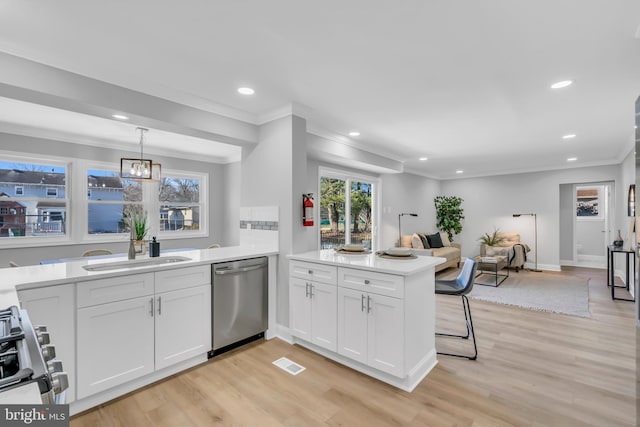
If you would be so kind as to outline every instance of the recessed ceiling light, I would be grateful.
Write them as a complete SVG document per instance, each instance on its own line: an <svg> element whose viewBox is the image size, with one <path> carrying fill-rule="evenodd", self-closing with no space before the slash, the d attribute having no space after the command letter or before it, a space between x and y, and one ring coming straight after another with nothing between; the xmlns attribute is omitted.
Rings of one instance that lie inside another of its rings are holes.
<svg viewBox="0 0 640 427"><path fill-rule="evenodd" d="M571 158L567 158L567 162L572 162L577 161L577 157L569 157Z"/></svg>
<svg viewBox="0 0 640 427"><path fill-rule="evenodd" d="M255 92L255 90L251 88L247 87L241 87L237 89L238 93L245 95L253 95Z"/></svg>
<svg viewBox="0 0 640 427"><path fill-rule="evenodd" d="M572 139L576 137L576 135L574 134L568 134L563 136L562 135L562 139Z"/></svg>
<svg viewBox="0 0 640 427"><path fill-rule="evenodd" d="M126 116L121 114L112 114L112 117L119 120L129 120L129 117Z"/></svg>
<svg viewBox="0 0 640 427"><path fill-rule="evenodd" d="M457 174L461 174L465 171L461 170L456 170L455 173Z"/></svg>
<svg viewBox="0 0 640 427"><path fill-rule="evenodd" d="M560 81L553 84L551 86L552 89L557 89L564 88L572 84L574 82L571 80L562 80L564 81Z"/></svg>
<svg viewBox="0 0 640 427"><path fill-rule="evenodd" d="M356 131L351 131L353 132L349 132L349 136L354 137L360 136L360 132Z"/></svg>
<svg viewBox="0 0 640 427"><path fill-rule="evenodd" d="M422 161L426 161L429 159L426 157L420 157L419 160Z"/></svg>

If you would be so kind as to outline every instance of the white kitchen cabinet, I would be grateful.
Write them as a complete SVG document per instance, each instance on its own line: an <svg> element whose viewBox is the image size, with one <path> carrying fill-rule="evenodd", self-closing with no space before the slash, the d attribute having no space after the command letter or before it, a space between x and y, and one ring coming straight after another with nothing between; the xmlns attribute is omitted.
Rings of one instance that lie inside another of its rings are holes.
<svg viewBox="0 0 640 427"><path fill-rule="evenodd" d="M292 334L302 339L310 341L311 331L311 302L308 295L309 289L309 281L297 278L290 278L290 285L289 300L290 308L290 330Z"/></svg>
<svg viewBox="0 0 640 427"><path fill-rule="evenodd" d="M211 285L203 285L196 287L167 292L156 295L156 302L155 307L156 311L155 322L156 331L155 342L155 369L161 369L176 363L207 352L211 349Z"/></svg>
<svg viewBox="0 0 640 427"><path fill-rule="evenodd" d="M404 373L404 337L400 331L404 331L404 303L401 299L339 287L338 292L338 353L352 359L393 375L401 377Z"/></svg>
<svg viewBox="0 0 640 427"><path fill-rule="evenodd" d="M367 364L368 322L368 314L366 308L366 294L360 291L344 288L338 288L338 353L364 364Z"/></svg>
<svg viewBox="0 0 640 427"><path fill-rule="evenodd" d="M77 339L78 343L78 398L83 398L208 352L211 348L211 299L210 266L198 266L151 273L123 276L78 283ZM175 290L170 290L173 283Z"/></svg>
<svg viewBox="0 0 640 427"><path fill-rule="evenodd" d="M306 347L326 357L407 391L412 391L437 363L435 345L435 320L434 269L443 259L432 257L418 257L414 259L391 260L382 258L374 254L345 255L332 251L323 250L289 255L290 329L293 342ZM309 297L310 284L315 285L315 295L319 295L320 285L335 287L337 300L335 315L335 327L332 321L333 311L314 306ZM316 325L325 325L332 330L336 330L336 348L325 346L318 341L323 336Z"/></svg>
<svg viewBox="0 0 640 427"><path fill-rule="evenodd" d="M290 278L290 327L291 333L299 338L307 340L319 346L332 351L337 351L337 289L336 285L316 282L295 277Z"/></svg>
<svg viewBox="0 0 640 427"><path fill-rule="evenodd" d="M33 326L45 325L50 335L51 343L55 346L56 354L56 359L62 361L64 370L68 373L69 385L66 394L67 404L75 400L76 390L75 384L76 378L75 325L75 307L74 284L64 284L50 287L17 291L22 308L27 310Z"/></svg>
<svg viewBox="0 0 640 427"><path fill-rule="evenodd" d="M376 294L367 294L369 310L368 317L368 343L367 364L372 367L396 376L404 375L404 367L405 351L404 334L400 331L404 331L404 300Z"/></svg>
<svg viewBox="0 0 640 427"><path fill-rule="evenodd" d="M114 302L79 309L77 313L78 325L77 331L78 353L77 363L78 383L77 397L83 398L150 373L154 371L154 336L153 295Z"/></svg>

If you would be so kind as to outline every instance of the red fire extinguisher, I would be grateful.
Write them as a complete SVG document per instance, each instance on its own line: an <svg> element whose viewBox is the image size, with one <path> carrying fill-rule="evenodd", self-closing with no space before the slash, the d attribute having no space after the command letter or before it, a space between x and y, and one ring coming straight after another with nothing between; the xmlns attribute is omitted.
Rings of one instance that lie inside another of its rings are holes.
<svg viewBox="0 0 640 427"><path fill-rule="evenodd" d="M303 194L303 226L314 226L313 213L314 204L313 201L313 193L309 193L307 194Z"/></svg>

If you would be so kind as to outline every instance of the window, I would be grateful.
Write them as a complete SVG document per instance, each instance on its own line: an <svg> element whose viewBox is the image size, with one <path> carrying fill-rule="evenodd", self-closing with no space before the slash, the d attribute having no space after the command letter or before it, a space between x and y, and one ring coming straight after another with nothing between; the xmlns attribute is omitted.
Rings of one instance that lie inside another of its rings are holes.
<svg viewBox="0 0 640 427"><path fill-rule="evenodd" d="M0 212L3 216L0 222L0 241L10 238L29 238L35 242L44 239L66 238L67 211L68 201L66 197L67 170L68 164L46 160L41 162L37 160L3 155L0 159ZM55 216L49 213L55 211Z"/></svg>
<svg viewBox="0 0 640 427"><path fill-rule="evenodd" d="M319 209L320 249L332 248L338 245L352 243L361 243L367 248L372 248L375 244L376 238L375 234L377 217L375 205L377 198L378 179L370 177L362 177L321 168L320 173L320 204Z"/></svg>
<svg viewBox="0 0 640 427"><path fill-rule="evenodd" d="M159 202L160 233L166 233L185 234L189 233L196 234L202 234L206 232L205 224L206 212L206 199L205 195L206 175L181 172L164 172L160 183Z"/></svg>
<svg viewBox="0 0 640 427"><path fill-rule="evenodd" d="M128 179L121 179L117 170L101 169L96 169L87 170L87 183L88 187L87 196L87 221L88 227L86 232L90 235L116 234L129 232L128 218L132 215L143 215L145 210L143 204L143 187L141 183Z"/></svg>

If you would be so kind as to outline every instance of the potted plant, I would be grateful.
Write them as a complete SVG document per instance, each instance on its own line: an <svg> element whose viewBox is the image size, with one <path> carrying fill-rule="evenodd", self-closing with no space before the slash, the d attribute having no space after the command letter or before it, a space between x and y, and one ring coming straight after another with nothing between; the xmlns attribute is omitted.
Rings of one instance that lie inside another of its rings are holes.
<svg viewBox="0 0 640 427"><path fill-rule="evenodd" d="M437 220L436 225L438 229L447 233L450 241L453 241L453 234L459 234L462 230L462 221L464 218L464 211L461 205L463 199L456 196L437 196L434 199Z"/></svg>
<svg viewBox="0 0 640 427"><path fill-rule="evenodd" d="M478 239L481 243L487 246L497 246L504 241L504 238L498 235L500 229L494 228L494 232L490 234L486 232L483 236Z"/></svg>
<svg viewBox="0 0 640 427"><path fill-rule="evenodd" d="M145 238L149 229L147 225L147 217L146 212L144 215L140 215L136 214L133 215L133 235L136 241L135 244L137 254L138 253L144 253L145 245Z"/></svg>

